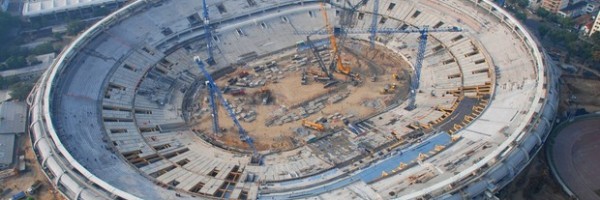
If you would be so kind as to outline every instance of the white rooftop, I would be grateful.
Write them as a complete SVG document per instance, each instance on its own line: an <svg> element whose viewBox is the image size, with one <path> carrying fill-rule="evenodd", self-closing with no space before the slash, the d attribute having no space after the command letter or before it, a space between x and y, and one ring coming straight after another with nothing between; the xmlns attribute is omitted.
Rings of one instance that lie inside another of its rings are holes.
<svg viewBox="0 0 600 200"><path fill-rule="evenodd" d="M13 162L14 144L15 140L15 135L13 134L0 134L0 169L8 166L9 165Z"/></svg>
<svg viewBox="0 0 600 200"><path fill-rule="evenodd" d="M87 7L100 4L119 2L124 0L29 0L24 3L22 12L23 16L30 17L59 12L78 9L83 7Z"/></svg>
<svg viewBox="0 0 600 200"><path fill-rule="evenodd" d="M10 134L25 133L26 124L25 126L26 119L26 107L25 103L15 102L5 102L0 105L0 134Z"/></svg>

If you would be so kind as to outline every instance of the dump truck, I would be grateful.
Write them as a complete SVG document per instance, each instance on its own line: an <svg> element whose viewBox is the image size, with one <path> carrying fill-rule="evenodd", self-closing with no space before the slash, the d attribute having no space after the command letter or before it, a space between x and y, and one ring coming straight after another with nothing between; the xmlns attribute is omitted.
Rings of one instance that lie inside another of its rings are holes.
<svg viewBox="0 0 600 200"><path fill-rule="evenodd" d="M27 189L27 193L30 195L36 194L34 193L41 187L42 183L41 181L37 180Z"/></svg>

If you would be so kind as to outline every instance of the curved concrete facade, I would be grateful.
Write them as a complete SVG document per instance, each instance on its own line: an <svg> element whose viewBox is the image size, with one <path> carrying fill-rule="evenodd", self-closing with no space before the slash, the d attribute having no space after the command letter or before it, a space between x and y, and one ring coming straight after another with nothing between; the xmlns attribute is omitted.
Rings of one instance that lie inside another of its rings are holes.
<svg viewBox="0 0 600 200"><path fill-rule="evenodd" d="M189 192L180 188L167 186L158 178L137 168L115 151L125 151L106 142L111 139L101 134L88 133L90 144L98 145L94 151L101 155L120 155L107 158L107 163L113 163L113 168L97 169L81 162L89 162L76 151L86 152L86 144L75 144L66 142L69 138L78 136L61 133L70 130L66 121L69 114L79 119L88 115L101 115L101 92L90 94L76 94L68 93L69 82L80 73L77 68L85 66L86 61L81 56L81 52L89 51L88 47L100 49L103 38L115 38L110 31L136 16L144 15L150 10L169 5L173 1L163 1L139 0L127 5L94 25L83 33L67 48L61 53L56 61L42 77L29 98L30 110L32 142L39 161L49 179L66 198L73 199L161 199L174 198L175 194ZM530 91L532 95L528 97L527 109L514 114L513 118L519 114L518 124L514 125L512 121L502 129L506 138L475 162L459 172L433 183L420 186L398 196L387 196L382 198L412 199L422 197L438 197L444 199L459 199L476 197L484 195L492 195L506 185L523 170L543 145L551 128L558 103L557 71L547 64L543 50L521 24L513 17L489 1L457 1L465 5L447 4L442 7L465 6L483 12L478 14L494 17L502 30L512 31L506 34L519 39L531 59L526 59L523 65L531 65L534 71ZM337 180L347 180L339 177L352 176L323 163L337 177L315 185L277 186L282 189L264 187L260 183L244 182L250 189L244 190L248 198L292 198L305 196L293 196L287 191L300 188L309 196L325 194L330 191L318 191L314 188L334 186ZM179 41L198 40L197 36L202 34L201 29L196 27L177 30L175 36L156 38L146 35L146 41L153 40L155 45L149 50L166 52L179 45ZM318 8L318 4L312 1L286 1L249 10L258 19L269 18L270 12L279 13L287 9ZM214 23L219 23L222 32L251 23L244 19L244 12L238 15L232 14L213 19ZM143 49L132 36L123 36L115 43L122 48ZM65 110L59 96L77 99L82 105L69 105L86 112L72 112ZM290 179L265 179L265 183L282 181L310 179L318 176L327 177L329 172L321 172ZM486 116L482 115L470 124L457 131L456 135L468 138L463 132L473 132L480 124L475 122ZM97 128L83 129L81 135L85 132L93 132L97 129L102 130L103 125L98 118L84 125ZM393 177L383 177L373 182L366 182L376 188L389 188L383 184L387 181L392 181ZM125 61L120 60L99 59L116 66ZM331 191L349 187L357 182L350 182L342 187L332 187ZM258 174L262 173L261 169L247 167L247 171ZM493 105L484 109L483 113L497 112ZM140 52L124 51L122 59ZM496 71L504 71L499 61L495 61ZM120 176L102 174L116 169ZM221 62L237 62L230 58L222 58ZM493 58L497 51L487 49ZM430 9L435 8L434 4L423 6ZM181 198L194 198L193 193ZM116 69L104 72L107 76ZM508 79L502 75L495 75L502 79ZM494 93L490 101L494 104ZM120 52L117 48L112 52ZM502 86L495 84L494 88ZM445 40L440 36L440 41Z"/></svg>

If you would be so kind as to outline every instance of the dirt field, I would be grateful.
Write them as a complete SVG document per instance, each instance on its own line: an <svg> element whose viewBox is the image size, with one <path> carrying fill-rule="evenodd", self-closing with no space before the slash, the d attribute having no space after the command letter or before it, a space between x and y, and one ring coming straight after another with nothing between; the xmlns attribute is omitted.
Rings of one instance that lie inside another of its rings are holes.
<svg viewBox="0 0 600 200"><path fill-rule="evenodd" d="M352 68L352 72L357 73L361 79L361 83L354 86L350 77L336 72L333 77L340 82L332 87L324 88L325 82L319 82L313 79L315 76L324 74L318 64L309 62L314 58L310 51L297 54L301 58L308 58L307 65L293 63L291 57L285 57L277 60L277 71L270 72L266 75L262 72L256 72L250 68L239 69L217 80L217 84L221 87L228 85L228 81L235 78L249 80L266 80L265 86L243 87L244 95L228 93L224 95L230 104L243 107L244 113L250 110L256 112L256 119L250 123L243 120L242 125L253 139L258 150L293 148L301 144L302 138L298 138L294 130L302 127L302 118L312 121L320 117L326 117L338 113L344 116L354 116L353 120L371 115L380 111L399 99L403 99L407 92L409 72L407 63L383 47L378 47L374 50L370 50L367 43L354 43L355 52L342 52L343 64ZM298 108L320 97L329 97L348 94L347 96L337 103L325 102L324 107L317 112L301 118L280 124L274 124L268 123L286 114L298 112ZM220 105L219 110L219 126L226 129L221 137L208 134L213 138L227 145L240 148L248 148L246 144L240 141L232 120L228 118L226 110ZM211 132L212 126L210 113L206 112L200 120L195 129ZM265 105L261 103L259 97L262 91L271 91L272 102ZM337 119L326 122L329 130L344 126L342 120ZM393 85L397 85L394 90L385 94L380 91ZM307 77L307 85L301 85L303 74ZM395 73L401 78L397 80L391 76ZM330 59L323 58L329 67ZM209 107L206 101L202 107ZM323 134L316 131L311 131L316 134ZM358 44L361 48L355 48Z"/></svg>
<svg viewBox="0 0 600 200"><path fill-rule="evenodd" d="M51 185L46 178L37 162L33 151L29 142L29 136L25 134L25 136L18 137L16 142L17 147L22 147L17 149L17 153L20 154L25 153L25 157L27 169L26 171L18 175L11 177L5 179L0 181L0 187L4 189L3 195L0 196L0 199L8 199L13 195L21 191L25 191L37 180L42 181L42 185L32 197L36 199L46 200L55 199L65 199L51 187Z"/></svg>
<svg viewBox="0 0 600 200"><path fill-rule="evenodd" d="M566 86L562 88L561 94L561 102L568 99L568 94L573 94L576 98L572 101L576 104L578 108L585 108L589 112L595 112L600 111L600 93L598 93L598 89L600 86L600 80L588 79L579 78L575 77L566 77L561 77L564 82Z"/></svg>

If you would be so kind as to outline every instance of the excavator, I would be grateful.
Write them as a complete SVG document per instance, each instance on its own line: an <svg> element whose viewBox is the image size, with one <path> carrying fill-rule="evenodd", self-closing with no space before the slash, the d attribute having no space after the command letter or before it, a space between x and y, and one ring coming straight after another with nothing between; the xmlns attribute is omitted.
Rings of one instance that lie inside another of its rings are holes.
<svg viewBox="0 0 600 200"><path fill-rule="evenodd" d="M322 124L313 122L307 120L303 120L302 123L303 126L319 131L321 131L325 130L325 128Z"/></svg>

